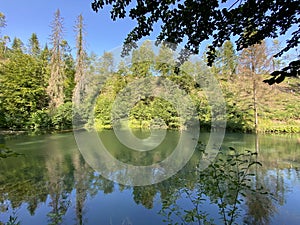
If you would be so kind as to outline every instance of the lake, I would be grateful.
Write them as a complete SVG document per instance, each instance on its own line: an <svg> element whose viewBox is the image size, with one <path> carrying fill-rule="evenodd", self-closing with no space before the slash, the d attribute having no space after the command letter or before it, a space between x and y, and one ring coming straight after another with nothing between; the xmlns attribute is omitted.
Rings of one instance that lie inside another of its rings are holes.
<svg viewBox="0 0 300 225"><path fill-rule="evenodd" d="M87 138L85 144L92 145L90 153L79 149L73 133L65 133L37 136L19 136L6 138L5 145L10 149L22 155L0 159L0 225L15 221L23 225L64 224L146 225L179 224L300 224L300 135L262 135L227 133L222 144L221 153L214 162L201 169L209 134L201 133L194 152L190 157L177 156L179 164L188 161L181 170L170 170L172 174L161 179L149 181L150 177L142 176L137 170L129 174L127 166L121 169L111 162L104 160L101 165L95 164L97 157L103 157L93 150L92 141ZM182 133L174 131L167 131L163 142L153 150L144 152L130 149L119 142L113 131L109 130L97 134L112 157L123 163L137 166L142 169L152 164L156 164L171 156L174 149L178 144ZM178 149L188 154L189 148L193 148L193 143L186 143ZM140 130L135 130L133 134L140 138L147 138L149 134ZM135 186L139 181L150 182L150 184ZM160 173L163 169L157 166L155 173ZM108 166L110 171L102 171ZM82 135L90 135L83 131ZM177 166L177 159L173 165Z"/></svg>

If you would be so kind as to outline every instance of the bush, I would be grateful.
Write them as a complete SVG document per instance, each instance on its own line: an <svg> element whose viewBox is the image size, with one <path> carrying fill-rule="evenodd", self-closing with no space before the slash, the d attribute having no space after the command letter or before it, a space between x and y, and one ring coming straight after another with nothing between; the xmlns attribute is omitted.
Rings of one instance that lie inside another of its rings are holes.
<svg viewBox="0 0 300 225"><path fill-rule="evenodd" d="M47 130L48 130L51 128L52 124L51 118L49 114L49 112L50 111L42 109L44 110L39 110L35 112L31 113L29 120L27 124L27 128L28 128L34 131Z"/></svg>
<svg viewBox="0 0 300 225"><path fill-rule="evenodd" d="M52 113L51 117L52 121L52 125L54 129L59 130L63 130L72 128L72 119L73 117L72 104L71 102L67 102L60 106L53 112Z"/></svg>

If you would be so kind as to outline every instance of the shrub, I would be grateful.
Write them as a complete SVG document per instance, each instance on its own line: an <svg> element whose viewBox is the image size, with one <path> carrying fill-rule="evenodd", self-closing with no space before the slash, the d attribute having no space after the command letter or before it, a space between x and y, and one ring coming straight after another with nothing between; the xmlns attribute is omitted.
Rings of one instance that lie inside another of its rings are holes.
<svg viewBox="0 0 300 225"><path fill-rule="evenodd" d="M60 106L53 112L52 113L51 117L52 121L52 125L54 129L59 130L63 130L72 128L72 117L73 119L72 103L70 102L66 102Z"/></svg>
<svg viewBox="0 0 300 225"><path fill-rule="evenodd" d="M52 123L51 118L49 114L49 112L50 111L42 109L44 110L39 110L35 112L31 113L29 120L27 124L27 128L28 128L34 131L47 130L49 130L51 127Z"/></svg>

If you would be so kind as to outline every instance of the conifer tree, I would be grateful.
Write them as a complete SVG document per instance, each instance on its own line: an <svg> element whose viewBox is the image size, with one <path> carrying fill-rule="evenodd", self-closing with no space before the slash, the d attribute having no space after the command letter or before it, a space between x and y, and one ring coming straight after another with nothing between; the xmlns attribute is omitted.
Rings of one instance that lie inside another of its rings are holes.
<svg viewBox="0 0 300 225"><path fill-rule="evenodd" d="M13 52L18 53L16 52L23 53L24 45L20 38L15 37L13 40L12 44L12 48Z"/></svg>
<svg viewBox="0 0 300 225"><path fill-rule="evenodd" d="M82 93L80 92L84 91L84 85L82 81L82 79L85 75L86 65L87 54L84 48L84 28L83 17L81 13L77 18L76 25L75 24L76 38L76 47L77 51L76 56L75 77L74 81L76 86L75 87L73 97L73 102L75 99L75 94L77 94L79 98L78 100L80 100Z"/></svg>
<svg viewBox="0 0 300 225"><path fill-rule="evenodd" d="M5 16L1 11L0 14L0 35L1 33L1 28L4 28L6 25L6 20Z"/></svg>
<svg viewBox="0 0 300 225"><path fill-rule="evenodd" d="M32 34L29 40L28 51L29 54L35 57L38 57L40 55L41 51L39 41L36 33L32 33Z"/></svg>
<svg viewBox="0 0 300 225"><path fill-rule="evenodd" d="M0 12L0 59L1 59L5 58L6 50L7 50L7 46L6 46L8 41L10 41L10 38L7 36L2 37L1 30L1 29L5 27L6 25L5 15L4 14Z"/></svg>
<svg viewBox="0 0 300 225"><path fill-rule="evenodd" d="M54 109L58 107L64 103L64 82L65 78L64 69L64 63L62 59L62 54L63 56L61 45L63 38L63 19L61 16L59 8L55 13L54 19L51 25L52 31L51 38L52 50L51 48L50 71L50 77L47 89L48 94L50 99L49 105L50 109Z"/></svg>

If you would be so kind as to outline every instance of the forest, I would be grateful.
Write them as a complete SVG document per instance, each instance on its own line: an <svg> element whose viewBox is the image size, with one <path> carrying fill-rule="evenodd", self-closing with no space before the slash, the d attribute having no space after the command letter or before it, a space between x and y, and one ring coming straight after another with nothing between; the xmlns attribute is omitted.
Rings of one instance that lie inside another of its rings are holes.
<svg viewBox="0 0 300 225"><path fill-rule="evenodd" d="M1 29L6 26L5 15L0 12L0 130L38 132L45 131L50 132L68 130L72 129L74 112L75 94L100 81L93 78L98 76L99 80L103 75L107 78L95 100L93 122L86 118L81 118L87 128L93 126L98 130L112 128L112 117L111 113L114 102L120 92L133 82L140 79L164 79L176 84L178 88L188 94L196 109L201 129L211 129L212 110L204 91L195 80L195 76L205 81L208 73L213 75L217 80L221 88L226 104L226 130L236 132L285 133L300 132L300 106L299 97L300 83L298 78L290 77L279 84L269 85L262 80L268 78L269 72L285 66L285 60L273 58L274 53L280 48L279 40L271 42L267 40L236 52L232 42L228 40L216 50L216 58L211 67L207 66L207 59L204 53L198 60L188 60L178 67L176 57L173 51L165 45L161 44L158 52L153 51L150 41L143 42L138 48L133 50L129 62L122 61L117 65L112 53L106 52L100 56L93 52L88 53L85 48L84 18L80 14L75 25L76 46L69 46L68 41L63 38L63 20L59 10L57 10L51 23L51 37L49 43L42 46L39 42L38 35L33 32L29 40L21 40L17 37L12 38L2 34ZM129 111L130 127L147 129L151 127L154 119L159 128L178 129L184 129L186 121L182 121L179 114L174 106L164 99L146 94L147 90L130 93L138 100ZM76 54L71 54L74 47L76 48Z"/></svg>

